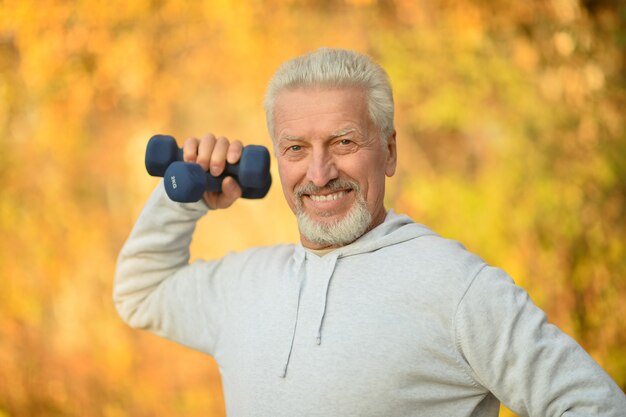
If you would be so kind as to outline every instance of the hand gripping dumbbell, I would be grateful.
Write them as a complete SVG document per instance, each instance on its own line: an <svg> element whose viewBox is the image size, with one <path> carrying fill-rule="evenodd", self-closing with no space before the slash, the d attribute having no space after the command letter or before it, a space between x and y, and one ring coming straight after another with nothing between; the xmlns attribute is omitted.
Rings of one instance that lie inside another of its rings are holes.
<svg viewBox="0 0 626 417"><path fill-rule="evenodd" d="M233 176L242 189L242 197L249 199L259 199L264 197L271 187L270 160L269 152L266 147L255 145L244 146L239 163L232 164L227 163L223 173L218 176L213 176L203 170L199 164L183 162L183 151L178 147L174 138L167 135L155 135L149 140L146 151L145 165L149 175L164 177L164 183L167 194L173 201L182 202L195 202L200 200L204 192L217 192L221 191L222 180L227 176Z"/></svg>

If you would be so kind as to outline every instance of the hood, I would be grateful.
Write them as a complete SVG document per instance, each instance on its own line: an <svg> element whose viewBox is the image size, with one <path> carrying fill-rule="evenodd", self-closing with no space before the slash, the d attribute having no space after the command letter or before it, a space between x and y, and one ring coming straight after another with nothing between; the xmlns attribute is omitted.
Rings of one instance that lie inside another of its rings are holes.
<svg viewBox="0 0 626 417"><path fill-rule="evenodd" d="M379 249L402 243L422 236L437 235L425 226L417 224L407 216L396 214L393 210L389 210L383 223L368 232L352 243L329 252L322 255L328 267L321 273L325 276L315 278L323 279L325 284L325 294L320 306L319 328L316 337L316 341L319 346L322 342L322 335L329 291L331 287L331 283L337 261L342 258L373 252ZM298 315L300 308L300 300L305 271L305 262L312 257L320 258L318 254L305 248L300 244L295 247L293 258L293 268L289 269L291 276L287 278L294 286L296 302L294 314L290 331L290 342L281 372L281 377L286 377L295 338L296 330L298 323Z"/></svg>
<svg viewBox="0 0 626 417"><path fill-rule="evenodd" d="M416 223L406 215L398 215L393 210L389 210L383 223L362 236L353 243L337 249L330 253L337 253L338 258L372 252L381 248L394 245L426 235L436 235L431 230L424 226Z"/></svg>

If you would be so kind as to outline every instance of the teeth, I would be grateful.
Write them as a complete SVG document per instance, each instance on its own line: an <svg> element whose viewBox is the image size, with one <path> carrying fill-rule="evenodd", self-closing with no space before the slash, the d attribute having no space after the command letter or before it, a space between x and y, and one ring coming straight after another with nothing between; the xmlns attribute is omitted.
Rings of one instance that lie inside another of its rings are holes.
<svg viewBox="0 0 626 417"><path fill-rule="evenodd" d="M310 195L310 198L314 201L319 202L336 200L340 198L346 194L346 192L345 191L341 191L339 192L327 195Z"/></svg>

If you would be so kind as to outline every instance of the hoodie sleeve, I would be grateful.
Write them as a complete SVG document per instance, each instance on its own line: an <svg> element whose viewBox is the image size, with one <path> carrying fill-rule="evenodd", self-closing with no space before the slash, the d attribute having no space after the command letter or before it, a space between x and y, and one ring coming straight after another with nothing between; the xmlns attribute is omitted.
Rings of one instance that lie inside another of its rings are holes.
<svg viewBox="0 0 626 417"><path fill-rule="evenodd" d="M524 290L516 285L504 272L496 268L484 267L477 275L467 290L458 307L455 323L457 345L475 374L474 378L488 389L508 407L522 416L622 416L626 416L626 396L609 376L575 341L547 321L544 312L534 305Z"/></svg>
<svg viewBox="0 0 626 417"><path fill-rule="evenodd" d="M220 261L208 262L197 262L189 264L189 247L196 223L209 210L203 202L191 204L181 204L173 202L166 196L162 184L159 185L145 206L118 257L113 293L115 306L121 318L131 327L144 329L187 346L210 353L215 341L215 329L216 317L219 313L218 307L211 301L216 299L218 290L210 277L219 273L222 266Z"/></svg>

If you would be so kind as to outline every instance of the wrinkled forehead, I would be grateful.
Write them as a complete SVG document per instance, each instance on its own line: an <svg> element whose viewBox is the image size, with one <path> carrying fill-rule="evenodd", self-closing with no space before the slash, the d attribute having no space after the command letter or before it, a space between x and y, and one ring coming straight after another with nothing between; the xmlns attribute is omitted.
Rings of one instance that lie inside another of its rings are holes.
<svg viewBox="0 0 626 417"><path fill-rule="evenodd" d="M275 102L273 116L275 139L286 135L299 136L305 134L298 130L310 128L326 129L329 134L351 129L358 130L366 130L370 123L365 93L362 89L354 88L299 88L291 90L285 90L279 93Z"/></svg>

